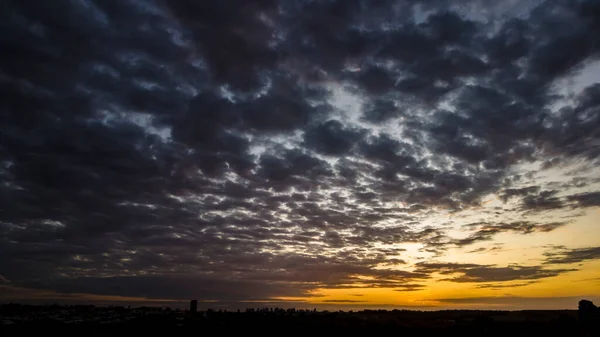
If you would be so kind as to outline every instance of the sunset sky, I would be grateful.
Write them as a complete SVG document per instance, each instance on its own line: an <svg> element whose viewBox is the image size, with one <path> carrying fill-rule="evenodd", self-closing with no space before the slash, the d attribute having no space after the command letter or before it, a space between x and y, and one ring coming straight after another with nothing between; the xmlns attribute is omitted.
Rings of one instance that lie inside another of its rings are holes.
<svg viewBox="0 0 600 337"><path fill-rule="evenodd" d="M0 26L0 302L182 305L186 300L199 299L201 307L234 308L269 306L332 309L389 308L428 310L452 308L505 309L575 309L580 298L600 302L600 2L592 0L422 0L225 0L221 1L165 0L6 0Z"/></svg>

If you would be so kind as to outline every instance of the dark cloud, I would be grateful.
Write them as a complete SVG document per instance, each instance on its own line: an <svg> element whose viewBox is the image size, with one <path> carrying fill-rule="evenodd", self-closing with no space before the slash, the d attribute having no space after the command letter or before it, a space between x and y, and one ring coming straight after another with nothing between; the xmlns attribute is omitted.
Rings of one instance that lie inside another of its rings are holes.
<svg viewBox="0 0 600 337"><path fill-rule="evenodd" d="M567 197L568 200L573 202L579 207L595 207L600 206L600 192L594 192L590 193L584 193L573 195Z"/></svg>
<svg viewBox="0 0 600 337"><path fill-rule="evenodd" d="M505 202L514 197L519 197L528 196L536 193L540 190L540 186L527 186L529 187L519 188L511 188L504 190L500 197Z"/></svg>
<svg viewBox="0 0 600 337"><path fill-rule="evenodd" d="M384 122L393 118L397 117L402 116L402 112L393 100L387 100L380 99L369 102L363 106L363 119L370 122L377 123Z"/></svg>
<svg viewBox="0 0 600 337"><path fill-rule="evenodd" d="M318 152L328 155L343 155L349 152L364 135L364 131L352 129L346 129L340 121L331 120L316 126L308 130L304 135L304 141L307 147L311 148Z"/></svg>
<svg viewBox="0 0 600 337"><path fill-rule="evenodd" d="M277 2L268 0L255 2L251 4L234 0L217 3L198 3L194 1L182 1L175 4L169 4L166 10L172 15L186 28L184 32L194 43L195 52L201 54L209 67L211 76L217 83L228 84L234 89L243 90L251 90L261 86L260 72L274 66L278 58L277 53L269 44L275 31L274 27L268 23L277 10Z"/></svg>
<svg viewBox="0 0 600 337"><path fill-rule="evenodd" d="M481 247L467 252L470 253L479 253L486 252L490 253L495 252L500 252L504 250L503 247L504 244L500 243L496 243L489 247Z"/></svg>
<svg viewBox="0 0 600 337"><path fill-rule="evenodd" d="M525 266L513 265L506 267L499 267L491 265L468 264L460 263L442 263L418 262L416 272L429 273L438 273L442 275L456 275L455 277L447 278L446 281L457 282L500 282L524 280L536 280L556 276L568 272L576 270L574 269L545 269L540 266Z"/></svg>
<svg viewBox="0 0 600 337"><path fill-rule="evenodd" d="M373 66L367 68L360 72L360 74L357 79L358 84L363 88L370 94L378 94L385 93L393 87L394 83L394 79L388 71L380 67Z"/></svg>
<svg viewBox="0 0 600 337"><path fill-rule="evenodd" d="M560 248L549 251L545 253L546 258L545 263L548 264L565 264L578 263L593 260L600 259L600 247L594 247L571 249L567 249L563 247L558 247Z"/></svg>
<svg viewBox="0 0 600 337"><path fill-rule="evenodd" d="M269 298L279 294L285 294L282 296L307 296L302 290L286 285L278 285L255 281L240 281L234 280L230 281L200 277L180 276L137 276L133 277L115 277L95 278L87 277L76 279L55 279L32 284L23 284L33 288L52 289L62 293L77 293L98 294L118 296L145 297L151 299L166 299L185 300L190 298L196 298L204 300L234 301L241 300L259 300Z"/></svg>
<svg viewBox="0 0 600 337"><path fill-rule="evenodd" d="M539 223L493 219L469 228L466 239L453 239L446 234L453 223L439 225L440 212L456 213L481 205L484 197L495 193L520 216L537 212L582 209L599 205L595 182L583 169L572 180L558 187L535 181L522 186L527 172L513 173L537 161L543 170L571 163L597 164L600 121L599 84L583 88L577 96L565 97L554 85L597 58L600 32L595 1L544 2L525 15L507 19L494 16L506 3L490 9L479 1L304 1L105 1L88 0L73 2L6 1L0 32L0 254L0 273L15 285L69 292L179 299L195 296L223 301L262 300L279 296L308 296L316 288L387 287L402 291L423 289L418 283L436 272L460 274L454 282L475 282L542 279L568 270L518 266L446 265L417 264L416 271L395 270L408 264L410 251L383 246L421 242L423 252L440 257L449 247L490 240L498 233L536 234L560 228L565 222ZM575 250L548 257L548 261L584 261L592 258Z"/></svg>
<svg viewBox="0 0 600 337"><path fill-rule="evenodd" d="M264 95L237 108L242 111L245 124L243 126L259 132L288 132L304 126L314 119L328 110L327 106L312 107L305 99L310 99L310 96L298 91L294 88L288 88L283 94L276 93L283 88L274 88L269 96ZM277 82L272 85L278 85Z"/></svg>
<svg viewBox="0 0 600 337"><path fill-rule="evenodd" d="M329 303L365 303L368 301L351 300L325 300L322 302Z"/></svg>
<svg viewBox="0 0 600 337"><path fill-rule="evenodd" d="M554 196L558 191L553 190L551 191L543 191L536 195L528 195L524 197L522 201L523 205L522 206L525 210L529 210L538 212L541 211L559 209L565 206L560 198Z"/></svg>
<svg viewBox="0 0 600 337"><path fill-rule="evenodd" d="M514 198L519 198L521 205L521 209L526 212L539 212L566 209L574 209L581 208L596 207L600 205L599 199L600 193L598 192L579 193L565 196L557 196L559 190L543 190L542 192L538 186L530 186L530 187L515 189L506 189L500 197L505 202ZM586 185L579 180L575 180L572 182L560 185L564 188L582 187ZM580 180L585 181L586 179Z"/></svg>
<svg viewBox="0 0 600 337"><path fill-rule="evenodd" d="M506 284L501 284L503 283L498 284L494 283L486 284L481 284L477 285L477 288L484 289L502 289L520 287L526 286L528 285L537 283L539 281L531 281L527 282L520 283Z"/></svg>
<svg viewBox="0 0 600 337"><path fill-rule="evenodd" d="M565 226L568 222L555 222L543 224L538 224L527 221L519 221L519 222L491 224L485 223L480 223L470 224L465 227L478 228L474 233L463 239L459 239L455 241L455 244L459 246L464 246L476 243L482 241L490 241L495 234L510 232L520 234L528 234L549 232L561 227Z"/></svg>
<svg viewBox="0 0 600 337"><path fill-rule="evenodd" d="M411 291L417 291L422 290L426 288L424 285L418 284L414 284L408 283L410 284L403 284L395 287L394 291L402 292Z"/></svg>

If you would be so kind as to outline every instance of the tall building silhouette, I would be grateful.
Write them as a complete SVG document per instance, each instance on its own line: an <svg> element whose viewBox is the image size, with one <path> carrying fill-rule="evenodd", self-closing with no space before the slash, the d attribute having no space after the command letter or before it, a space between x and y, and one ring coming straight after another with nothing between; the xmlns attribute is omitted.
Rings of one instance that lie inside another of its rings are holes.
<svg viewBox="0 0 600 337"><path fill-rule="evenodd" d="M192 313L196 313L197 311L197 307L198 301L196 300L191 300L190 303L190 312Z"/></svg>

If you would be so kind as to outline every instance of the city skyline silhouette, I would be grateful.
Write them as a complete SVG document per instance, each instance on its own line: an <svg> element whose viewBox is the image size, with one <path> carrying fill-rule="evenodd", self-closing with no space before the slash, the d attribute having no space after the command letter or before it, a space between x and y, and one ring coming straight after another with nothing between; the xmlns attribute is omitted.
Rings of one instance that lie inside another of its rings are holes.
<svg viewBox="0 0 600 337"><path fill-rule="evenodd" d="M372 0L83 0L29 1L5 0L0 6L0 249L0 304L159 307L190 310L190 300L197 300L195 311L270 308L328 311L399 310L575 310L582 299L600 304L600 4L594 0ZM579 321L578 315L569 311L563 319Z"/></svg>

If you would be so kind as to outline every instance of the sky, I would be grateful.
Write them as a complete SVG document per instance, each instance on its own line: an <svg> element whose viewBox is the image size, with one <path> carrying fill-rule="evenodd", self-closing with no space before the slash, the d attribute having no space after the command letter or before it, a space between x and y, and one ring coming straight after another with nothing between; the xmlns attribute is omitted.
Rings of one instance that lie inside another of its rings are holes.
<svg viewBox="0 0 600 337"><path fill-rule="evenodd" d="M219 1L107 0L13 1L3 1L0 31L0 302L49 303L103 303L179 305L196 298L202 307L235 308L266 306L331 309L383 308L418 309L576 309L579 299L600 300L600 2L591 0L446 0L411 1L395 0L225 0Z"/></svg>

